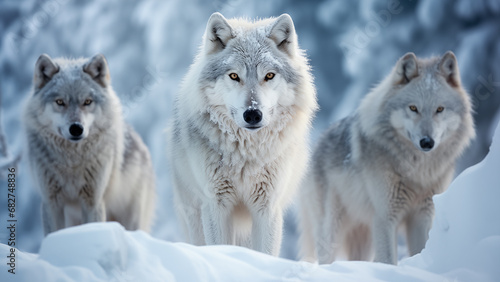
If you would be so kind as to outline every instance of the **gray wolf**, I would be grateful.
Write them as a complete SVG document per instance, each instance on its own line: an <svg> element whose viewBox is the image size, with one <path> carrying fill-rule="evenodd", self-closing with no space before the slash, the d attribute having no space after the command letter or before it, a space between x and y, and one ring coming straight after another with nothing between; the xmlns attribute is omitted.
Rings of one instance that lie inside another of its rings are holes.
<svg viewBox="0 0 500 282"><path fill-rule="evenodd" d="M412 52L401 57L390 74L364 98L356 112L333 125L321 138L313 154L312 161L301 195L302 259L312 261L318 259L320 263L331 263L342 250L350 260L371 260L373 256L375 261L395 264L397 260L396 251L396 235L398 226L402 225L406 229L408 251L412 255L420 252L425 245L434 214L433 195L443 192L448 186L454 174L455 161L468 145L475 134L470 100L468 95L462 87L456 57L450 50L440 58L418 59Z"/></svg>
<svg viewBox="0 0 500 282"><path fill-rule="evenodd" d="M118 221L128 230L141 229L149 232L154 208L154 176L149 151L137 133L123 121L120 102L111 85L107 62L103 55L97 55L89 59L72 60L59 58L52 60L48 55L42 54L37 61L34 72L33 89L26 103L23 120L27 138L28 154L32 171L41 192L43 225L45 234L67 227L90 222L109 221Z"/></svg>
<svg viewBox="0 0 500 282"><path fill-rule="evenodd" d="M306 58L298 46L297 37L291 17L285 14L279 17L253 22L237 19L226 20L220 13L214 13L208 21L203 43L199 53L184 79L174 107L174 117L169 127L168 150L174 186L174 201L178 218L184 228L189 242L196 245L213 244L234 244L249 247L255 250L277 256L280 249L284 209L291 200L306 169L308 158L308 135L313 115L317 107L315 88Z"/></svg>

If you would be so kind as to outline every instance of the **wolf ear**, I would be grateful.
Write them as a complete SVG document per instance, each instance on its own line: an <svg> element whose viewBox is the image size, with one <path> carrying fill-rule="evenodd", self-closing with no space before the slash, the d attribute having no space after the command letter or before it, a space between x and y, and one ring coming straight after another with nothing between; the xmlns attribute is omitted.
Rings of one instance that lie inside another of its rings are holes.
<svg viewBox="0 0 500 282"><path fill-rule="evenodd" d="M59 67L52 60L47 54L42 54L38 59L35 65L34 78L33 77L34 85L37 89L42 88L46 83L50 81L55 74L59 71Z"/></svg>
<svg viewBox="0 0 500 282"><path fill-rule="evenodd" d="M271 28L267 36L276 43L278 49L293 57L297 48L297 38L293 22L291 17L287 14L281 14L272 24Z"/></svg>
<svg viewBox="0 0 500 282"><path fill-rule="evenodd" d="M409 52L402 56L399 60L396 66L396 79L395 84L406 84L410 82L414 78L418 76L418 71L417 58L413 52Z"/></svg>
<svg viewBox="0 0 500 282"><path fill-rule="evenodd" d="M230 39L234 38L233 31L231 27L226 20L222 14L217 12L212 14L208 21L205 33L205 45L204 47L207 54L220 51L224 49Z"/></svg>
<svg viewBox="0 0 500 282"><path fill-rule="evenodd" d="M445 78L448 84L453 87L459 87L461 84L460 76L458 67L458 63L456 57L452 51L447 51L443 56L440 61L438 67L438 68L441 73Z"/></svg>
<svg viewBox="0 0 500 282"><path fill-rule="evenodd" d="M98 83L103 87L107 87L110 83L110 77L107 62L105 58L102 54L97 54L88 61L83 67L83 71L91 76L93 80L94 80Z"/></svg>

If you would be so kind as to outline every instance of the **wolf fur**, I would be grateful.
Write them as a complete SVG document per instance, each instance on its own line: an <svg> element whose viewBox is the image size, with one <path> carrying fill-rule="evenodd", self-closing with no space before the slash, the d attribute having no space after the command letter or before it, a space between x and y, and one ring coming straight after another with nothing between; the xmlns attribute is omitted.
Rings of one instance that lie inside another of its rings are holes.
<svg viewBox="0 0 500 282"><path fill-rule="evenodd" d="M71 60L58 58L53 60L44 54L39 57L35 67L32 92L26 103L24 118L30 164L42 197L42 215L45 234L67 227L85 223L109 220L118 221L128 230L141 229L149 232L154 208L154 174L148 150L138 134L123 121L120 102L111 85L107 62L103 55L97 55L90 59Z"/></svg>
<svg viewBox="0 0 500 282"><path fill-rule="evenodd" d="M395 264L397 260L396 251L396 232L400 224L406 228L407 242L410 255L418 254L425 245L434 214L433 195L443 192L453 178L455 161L468 145L475 134L470 100L468 95L461 85L459 71L455 55L450 51L440 58L419 59L412 53L408 53L399 60L390 75L366 96L355 113L333 125L321 138L313 154L312 164L303 188L301 199L302 259L312 261L318 260L322 263L331 263L343 249L349 260L371 260L373 256L375 261Z"/></svg>
<svg viewBox="0 0 500 282"><path fill-rule="evenodd" d="M178 218L185 230L189 242L197 245L212 244L234 244L246 246L262 252L278 256L280 248L284 209L291 200L308 164L308 135L313 115L317 107L316 94L308 63L303 53L299 48L293 22L289 15L253 22L237 19L226 20L220 13L214 13L209 19L201 49L185 78L175 104L174 118L170 128L168 147L174 184L174 198Z"/></svg>

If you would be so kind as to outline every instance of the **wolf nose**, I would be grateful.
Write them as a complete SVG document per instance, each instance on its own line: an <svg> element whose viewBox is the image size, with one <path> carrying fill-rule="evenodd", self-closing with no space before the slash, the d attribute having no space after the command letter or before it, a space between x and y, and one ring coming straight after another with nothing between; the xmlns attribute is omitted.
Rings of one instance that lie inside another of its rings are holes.
<svg viewBox="0 0 500 282"><path fill-rule="evenodd" d="M251 125L254 125L259 123L262 119L262 113L260 110L254 109L248 109L250 110L246 110L243 114L244 121Z"/></svg>
<svg viewBox="0 0 500 282"><path fill-rule="evenodd" d="M420 146L424 151L428 151L432 149L434 146L434 140L432 138L428 137L425 137L420 140Z"/></svg>
<svg viewBox="0 0 500 282"><path fill-rule="evenodd" d="M80 137L82 134L84 130L83 126L79 123L74 123L70 126L69 130L70 134L74 137Z"/></svg>

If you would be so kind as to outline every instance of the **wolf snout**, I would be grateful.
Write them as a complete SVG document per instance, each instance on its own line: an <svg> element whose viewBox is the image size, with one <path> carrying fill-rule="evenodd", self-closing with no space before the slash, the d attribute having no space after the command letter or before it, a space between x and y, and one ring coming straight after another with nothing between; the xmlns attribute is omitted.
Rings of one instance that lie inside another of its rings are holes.
<svg viewBox="0 0 500 282"><path fill-rule="evenodd" d="M256 109L247 109L243 114L244 121L251 126L255 126L256 125L262 121L262 113L260 110Z"/></svg>
<svg viewBox="0 0 500 282"><path fill-rule="evenodd" d="M71 135L71 139L76 140L78 140L82 138L82 136L84 129L83 125L77 122L75 122L69 127L69 131Z"/></svg>
<svg viewBox="0 0 500 282"><path fill-rule="evenodd" d="M435 143L433 139L429 137L426 136L420 140L420 146L423 151L429 151L434 147L434 143Z"/></svg>

